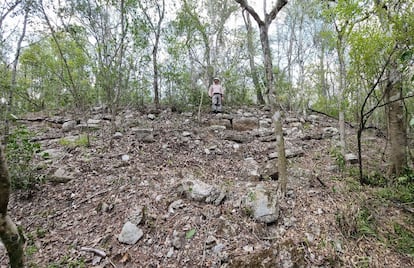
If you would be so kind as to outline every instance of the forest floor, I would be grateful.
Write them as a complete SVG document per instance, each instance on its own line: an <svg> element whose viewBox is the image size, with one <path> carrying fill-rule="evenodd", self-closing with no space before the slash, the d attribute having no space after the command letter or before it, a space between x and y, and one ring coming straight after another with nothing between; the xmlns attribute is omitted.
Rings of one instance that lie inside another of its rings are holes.
<svg viewBox="0 0 414 268"><path fill-rule="evenodd" d="M288 189L286 198L279 203L280 211L278 220L270 225L253 219L242 203L251 188L259 184L270 189L277 187L278 181L249 176L246 160L253 158L259 165L269 161L271 154L276 151L274 141L260 137L256 128L242 131L216 126L231 115L247 118L256 118L259 123L270 119L269 110L247 107L226 110L226 116L203 112L199 121L196 113L176 113L166 110L158 114L149 114L136 111L124 111L117 121L120 132L113 136L108 116L100 112L95 113L90 133L90 147L83 144L80 127L62 131L62 123L72 118L68 115L31 115L24 122L41 145L42 154L37 154L33 164L43 181L39 181L34 190L19 190L12 194L9 210L14 221L23 228L26 238L25 250L27 267L414 267L413 245L414 219L411 206L407 208L383 198L378 193L383 189L360 185L356 175L357 165L346 162L338 156L337 121L322 115L305 116L289 114L284 122L286 148L303 152L288 159ZM217 204L193 200L182 193L182 180L195 178L226 192L225 200ZM367 132L364 138L364 160L376 166L381 165L381 154L385 146L385 139L373 132ZM142 212L137 224L143 235L134 245L119 243L118 237L125 223L138 212ZM347 126L349 149L355 154L355 129ZM4 247L0 246L0 267L7 267L7 257ZM151 137L139 140L136 133L146 129ZM411 248L411 252L404 251L403 246ZM238 139L228 138L237 135Z"/></svg>

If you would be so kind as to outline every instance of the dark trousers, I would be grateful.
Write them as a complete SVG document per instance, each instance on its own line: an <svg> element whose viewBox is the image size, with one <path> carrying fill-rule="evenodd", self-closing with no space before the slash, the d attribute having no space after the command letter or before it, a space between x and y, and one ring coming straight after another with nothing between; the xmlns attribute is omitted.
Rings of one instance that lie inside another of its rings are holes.
<svg viewBox="0 0 414 268"><path fill-rule="evenodd" d="M217 93L215 93L212 98L212 108L213 112L221 112L222 110L222 98L221 94Z"/></svg>

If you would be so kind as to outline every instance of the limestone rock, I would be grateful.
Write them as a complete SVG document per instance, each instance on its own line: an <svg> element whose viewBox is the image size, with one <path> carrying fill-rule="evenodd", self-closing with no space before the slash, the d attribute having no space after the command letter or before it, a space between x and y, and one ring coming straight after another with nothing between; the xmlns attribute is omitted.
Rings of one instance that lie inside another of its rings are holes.
<svg viewBox="0 0 414 268"><path fill-rule="evenodd" d="M259 169L259 165L256 160L253 159L255 158L247 158L245 159L244 160L243 168L243 172L247 177L249 179L258 179L260 176Z"/></svg>
<svg viewBox="0 0 414 268"><path fill-rule="evenodd" d="M58 168L54 173L49 179L50 182L57 183L66 183L70 181L75 178L75 176L64 168Z"/></svg>
<svg viewBox="0 0 414 268"><path fill-rule="evenodd" d="M75 128L77 124L75 120L71 120L62 124L62 131L65 132L69 132L75 129Z"/></svg>
<svg viewBox="0 0 414 268"><path fill-rule="evenodd" d="M154 132L152 128L132 128L131 130L135 135L138 140L147 143L151 143L155 142L154 133L152 132Z"/></svg>
<svg viewBox="0 0 414 268"><path fill-rule="evenodd" d="M350 154L346 154L345 157L344 156L346 162L351 164L355 164L358 163L358 156L354 155L356 154L348 153Z"/></svg>
<svg viewBox="0 0 414 268"><path fill-rule="evenodd" d="M246 131L255 129L259 127L259 121L257 118L253 117L240 117L242 118L237 118L233 119L233 129L239 131Z"/></svg>
<svg viewBox="0 0 414 268"><path fill-rule="evenodd" d="M140 229L134 224L128 221L124 225L121 232L118 237L118 241L125 244L132 245L136 244L139 239L143 236L143 231Z"/></svg>
<svg viewBox="0 0 414 268"><path fill-rule="evenodd" d="M269 190L265 190L263 186L259 185L256 188L250 189L246 196L244 201L246 210L250 213L253 218L260 222L263 222L268 224L276 222L279 216L279 204L278 199L276 195L276 191L273 192Z"/></svg>
<svg viewBox="0 0 414 268"><path fill-rule="evenodd" d="M213 203L218 206L224 199L227 194L216 187L208 184L200 180L191 178L183 181L180 186L180 191L185 194L187 198L196 201L209 203Z"/></svg>

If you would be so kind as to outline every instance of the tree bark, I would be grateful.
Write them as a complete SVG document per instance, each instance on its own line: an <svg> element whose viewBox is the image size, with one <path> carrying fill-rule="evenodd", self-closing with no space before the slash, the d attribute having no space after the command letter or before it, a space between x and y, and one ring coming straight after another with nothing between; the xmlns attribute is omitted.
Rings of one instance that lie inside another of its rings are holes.
<svg viewBox="0 0 414 268"><path fill-rule="evenodd" d="M388 80L385 93L387 103L389 103L386 107L387 120L388 126L388 140L390 145L388 153L389 159L389 165L388 175L398 176L402 174L407 165L407 139L405 122L403 98L401 80L398 70L397 64L394 62L390 67L388 74Z"/></svg>
<svg viewBox="0 0 414 268"><path fill-rule="evenodd" d="M249 5L246 0L234 0L243 8L255 19L259 27L261 44L262 46L265 70L266 84L266 96L268 103L271 107L273 114L274 114L273 119L275 126L275 132L277 137L278 159L277 167L274 168L278 170L280 183L279 188L281 196L286 196L287 172L287 161L285 155L284 139L283 135L282 124L281 106L277 102L277 97L274 82L272 56L269 41L268 31L271 23L276 17L279 11L287 4L287 0L278 0L275 4L270 13L265 13L265 18L263 21L255 10Z"/></svg>
<svg viewBox="0 0 414 268"><path fill-rule="evenodd" d="M13 63L13 67L11 76L11 80L10 89L8 95L8 100L6 108L4 137L4 142L7 144L9 132L9 117L12 112L13 106L13 99L14 95L13 94L16 89L17 70L18 62L20 55L22 43L26 33L26 30L29 13L30 9L28 4L25 8L25 14L22 33L18 41L17 46L15 58Z"/></svg>
<svg viewBox="0 0 414 268"><path fill-rule="evenodd" d="M24 267L24 256L23 245L24 241L22 236L19 233L15 225L11 219L7 214L7 208L9 200L10 192L10 181L5 158L3 154L3 149L0 145L0 239L4 244L7 250L10 262L10 266L13 268L17 268Z"/></svg>
<svg viewBox="0 0 414 268"><path fill-rule="evenodd" d="M160 107L160 98L159 87L158 58L159 42L161 35L161 27L165 14L165 0L161 0L161 4L156 1L156 5L155 6L157 14L157 21L154 25L152 18L153 15L149 13L147 9L141 1L138 1L139 6L143 11L147 21L150 27L154 34L155 39L152 52L153 76L154 103L157 109L161 108Z"/></svg>
<svg viewBox="0 0 414 268"><path fill-rule="evenodd" d="M262 92L261 87L257 73L257 71L254 60L255 52L254 54L253 34L250 16L251 15L247 14L244 17L245 24L247 29L247 44L249 55L249 61L252 79L255 87L256 95L258 103L264 105L265 103Z"/></svg>

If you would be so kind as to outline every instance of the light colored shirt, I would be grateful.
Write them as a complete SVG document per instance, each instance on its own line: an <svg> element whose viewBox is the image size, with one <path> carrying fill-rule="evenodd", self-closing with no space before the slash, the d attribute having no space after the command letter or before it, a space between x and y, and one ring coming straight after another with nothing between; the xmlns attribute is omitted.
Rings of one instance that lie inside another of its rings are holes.
<svg viewBox="0 0 414 268"><path fill-rule="evenodd" d="M212 84L209 89L209 95L211 98L214 94L218 93L223 95L224 94L224 90L220 84Z"/></svg>

